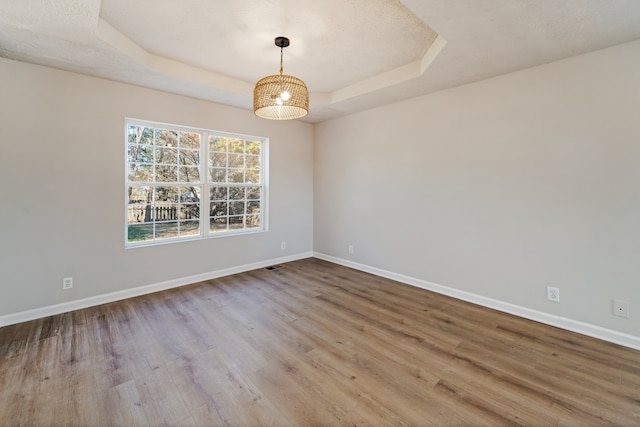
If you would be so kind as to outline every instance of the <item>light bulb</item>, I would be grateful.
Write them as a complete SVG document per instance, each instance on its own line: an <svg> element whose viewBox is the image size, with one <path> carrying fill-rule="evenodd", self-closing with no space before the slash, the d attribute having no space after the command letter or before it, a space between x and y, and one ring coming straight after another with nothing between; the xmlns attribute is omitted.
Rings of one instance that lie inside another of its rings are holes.
<svg viewBox="0 0 640 427"><path fill-rule="evenodd" d="M277 105L283 105L283 101L281 97L277 97L276 100L275 99Z"/></svg>
<svg viewBox="0 0 640 427"><path fill-rule="evenodd" d="M283 99L281 100L287 101L291 98L291 94L287 91L283 91L280 95L280 97Z"/></svg>

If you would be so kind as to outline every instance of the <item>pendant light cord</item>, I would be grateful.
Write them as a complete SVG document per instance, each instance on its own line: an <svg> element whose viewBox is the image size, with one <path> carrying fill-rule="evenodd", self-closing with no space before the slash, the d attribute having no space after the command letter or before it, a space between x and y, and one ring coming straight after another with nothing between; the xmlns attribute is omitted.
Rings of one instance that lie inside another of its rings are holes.
<svg viewBox="0 0 640 427"><path fill-rule="evenodd" d="M283 73L283 48L281 45L281 53L280 70L280 75L284 74Z"/></svg>

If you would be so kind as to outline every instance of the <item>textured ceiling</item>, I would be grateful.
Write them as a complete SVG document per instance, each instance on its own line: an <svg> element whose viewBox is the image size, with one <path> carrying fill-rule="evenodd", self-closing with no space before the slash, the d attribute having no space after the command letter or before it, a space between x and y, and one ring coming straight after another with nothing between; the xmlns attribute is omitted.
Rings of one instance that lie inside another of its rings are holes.
<svg viewBox="0 0 640 427"><path fill-rule="evenodd" d="M315 122L599 49L640 38L640 0L634 0L307 0L180 0L0 0L0 56L135 84L250 109L253 86L259 78L278 72L280 50L272 44L274 37L282 35L291 38L291 46L284 50L284 72L302 78L310 88L311 112L304 121Z"/></svg>

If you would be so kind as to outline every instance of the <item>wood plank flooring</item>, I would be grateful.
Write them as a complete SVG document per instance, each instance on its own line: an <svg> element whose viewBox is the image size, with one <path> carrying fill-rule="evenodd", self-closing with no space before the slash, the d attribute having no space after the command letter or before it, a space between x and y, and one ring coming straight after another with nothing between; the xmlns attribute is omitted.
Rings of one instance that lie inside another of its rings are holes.
<svg viewBox="0 0 640 427"><path fill-rule="evenodd" d="M258 426L379 426L520 425L543 426L640 425L640 352L515 317L322 261L311 258L285 264L273 272L263 269L25 323L0 328L0 426L161 426Z"/></svg>

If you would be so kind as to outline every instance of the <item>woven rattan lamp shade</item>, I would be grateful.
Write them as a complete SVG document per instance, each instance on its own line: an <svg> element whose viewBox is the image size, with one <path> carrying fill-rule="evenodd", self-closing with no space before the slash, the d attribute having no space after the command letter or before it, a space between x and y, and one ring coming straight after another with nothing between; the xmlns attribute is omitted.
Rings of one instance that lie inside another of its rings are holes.
<svg viewBox="0 0 640 427"><path fill-rule="evenodd" d="M268 119L279 120L286 120L295 119L303 117L308 113L309 105L309 96L307 88L304 82L300 79L293 76L280 74L268 76L261 79L255 84L253 101L254 105L254 111L257 116Z"/></svg>
<svg viewBox="0 0 640 427"><path fill-rule="evenodd" d="M268 119L277 120L289 120L303 117L308 114L309 104L309 94L305 83L300 79L296 77L283 74L283 48L289 46L290 42L288 38L281 36L274 39L275 45L280 48L280 74L267 76L259 80L256 84L254 90L254 111L257 116Z"/></svg>

